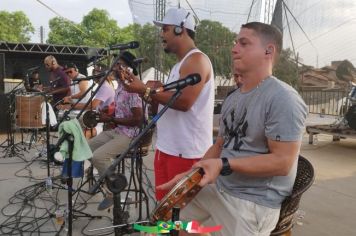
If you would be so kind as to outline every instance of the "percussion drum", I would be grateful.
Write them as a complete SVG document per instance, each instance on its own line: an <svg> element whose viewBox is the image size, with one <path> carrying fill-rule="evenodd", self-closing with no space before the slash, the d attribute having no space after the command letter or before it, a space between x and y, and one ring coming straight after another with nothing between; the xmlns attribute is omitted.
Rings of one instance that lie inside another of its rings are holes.
<svg viewBox="0 0 356 236"><path fill-rule="evenodd" d="M198 168L193 170L176 184L173 188L160 202L153 212L150 218L151 223L154 223L158 221L167 221L171 220L172 216L172 207L178 206L182 209L192 200L201 189L202 188L198 185L204 174L203 168Z"/></svg>
<svg viewBox="0 0 356 236"><path fill-rule="evenodd" d="M42 112L41 105L44 101L44 97L42 96L38 93L25 93L20 95L16 95L16 121L15 123L17 127L22 128L41 128L45 126L42 122L42 116L41 118Z"/></svg>
<svg viewBox="0 0 356 236"><path fill-rule="evenodd" d="M89 129L94 128L96 127L100 119L100 114L98 112L89 110L90 111L86 111L83 115L83 123L85 127Z"/></svg>
<svg viewBox="0 0 356 236"><path fill-rule="evenodd" d="M104 127L104 123L100 122L100 113L96 111L88 110L90 111L86 111L83 115L83 124L85 128L84 132L87 139L89 139L99 134L103 131ZM108 123L105 125L110 129L114 129L115 127L114 125L110 124L110 128ZM106 113L113 115L113 109L109 109L105 111L108 112Z"/></svg>

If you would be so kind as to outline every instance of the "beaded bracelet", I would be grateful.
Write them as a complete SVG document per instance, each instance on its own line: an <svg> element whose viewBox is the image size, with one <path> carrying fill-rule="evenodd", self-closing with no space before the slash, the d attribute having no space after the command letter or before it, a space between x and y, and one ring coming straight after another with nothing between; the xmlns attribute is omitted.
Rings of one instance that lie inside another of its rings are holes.
<svg viewBox="0 0 356 236"><path fill-rule="evenodd" d="M143 98L146 102L150 102L152 99L150 96L151 88L149 87L147 87L144 94Z"/></svg>

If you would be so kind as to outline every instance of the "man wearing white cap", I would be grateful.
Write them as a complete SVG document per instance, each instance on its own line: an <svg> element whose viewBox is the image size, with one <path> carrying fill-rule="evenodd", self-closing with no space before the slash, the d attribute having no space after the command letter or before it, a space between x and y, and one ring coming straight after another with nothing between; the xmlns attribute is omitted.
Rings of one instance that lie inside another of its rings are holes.
<svg viewBox="0 0 356 236"><path fill-rule="evenodd" d="M189 170L193 164L202 158L204 154L212 143L213 116L214 100L214 75L212 65L209 58L197 48L194 42L195 30L195 21L192 14L181 8L172 8L167 11L163 21L154 21L154 24L162 28L160 35L165 53L175 54L178 60L171 70L169 76L165 82L166 84L181 79L185 78L194 73L198 73L201 77L201 81L193 86L189 86L183 89L182 93L173 105L163 115L158 121L157 126L157 135L155 159L154 163L155 171L156 199L161 200L169 190L157 189L157 186L164 184L173 178L178 174ZM160 104L159 110L169 101L174 92L168 91L155 94L150 94L151 88L148 87L132 75L127 79L130 83L125 85L129 91L140 93L146 101L154 100Z"/></svg>

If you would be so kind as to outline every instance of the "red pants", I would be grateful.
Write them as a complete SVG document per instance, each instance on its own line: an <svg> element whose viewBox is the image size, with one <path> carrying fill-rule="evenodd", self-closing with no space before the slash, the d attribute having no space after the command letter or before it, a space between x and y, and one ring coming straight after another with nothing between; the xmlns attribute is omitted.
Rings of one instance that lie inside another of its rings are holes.
<svg viewBox="0 0 356 236"><path fill-rule="evenodd" d="M182 173L191 169L192 165L201 159L189 159L170 155L160 151L157 149L155 153L154 167L155 179L155 187L163 184L174 178L178 174ZM156 200L160 201L170 190L159 190L155 189Z"/></svg>

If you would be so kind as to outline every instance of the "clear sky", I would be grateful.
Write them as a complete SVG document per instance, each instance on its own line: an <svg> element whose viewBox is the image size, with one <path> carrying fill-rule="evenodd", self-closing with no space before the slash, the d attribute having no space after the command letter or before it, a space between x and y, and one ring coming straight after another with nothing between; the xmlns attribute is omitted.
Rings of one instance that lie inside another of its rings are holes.
<svg viewBox="0 0 356 236"><path fill-rule="evenodd" d="M55 17L57 12L59 15L72 21L78 23L82 20L83 16L88 14L93 8L104 9L108 11L111 18L117 21L119 27L124 27L132 23L132 15L128 4L128 0L52 0L0 0L0 10L3 10L11 12L18 11L23 11L28 17L35 28L36 32L32 37L32 42L36 43L40 43L40 35L39 30L40 26L43 26L45 30L45 36L49 30L48 23L50 19ZM42 2L56 12L54 13L39 2Z"/></svg>

